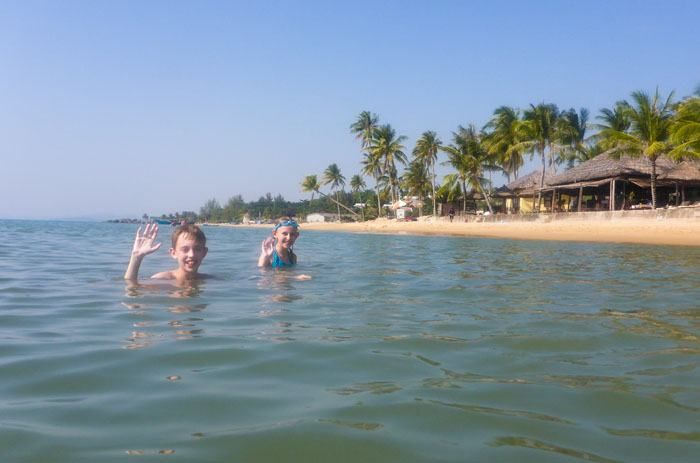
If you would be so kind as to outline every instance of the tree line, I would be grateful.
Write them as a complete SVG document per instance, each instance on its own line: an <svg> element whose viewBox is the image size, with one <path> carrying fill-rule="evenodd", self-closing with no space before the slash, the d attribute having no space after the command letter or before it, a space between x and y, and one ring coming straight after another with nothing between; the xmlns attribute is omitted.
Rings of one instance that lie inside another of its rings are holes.
<svg viewBox="0 0 700 463"><path fill-rule="evenodd" d="M245 217L253 221L266 221L273 220L279 217L288 215L295 216L304 216L316 212L326 212L334 209L335 203L328 198L311 201L307 200L293 201L288 201L280 194L273 196L270 192L253 201L245 201L242 195L238 194L230 198L223 204L215 199L210 199L200 208L199 212L191 211L174 212L160 215L160 219L168 220L178 223L184 220L188 222L231 223L241 223ZM364 192L357 193L351 192L338 192L337 200L345 204L353 204L360 200ZM145 213L142 220L148 220L149 216Z"/></svg>
<svg viewBox="0 0 700 463"><path fill-rule="evenodd" d="M335 211L339 220L341 216L364 219L380 217L384 214L382 205L409 196L431 200L426 203L426 213L436 214L438 202L461 202L466 212L467 198L478 192L487 208L493 213L491 197L494 188L490 177L495 173L503 173L509 181L517 179L526 159L539 160L540 188L544 185L545 173L584 162L604 152L614 156L645 157L652 166L651 182L652 206L656 208L655 165L659 156L668 156L676 161L700 157L700 86L693 94L674 102L674 91L664 97L657 89L653 94L637 91L609 108L600 109L595 122L589 122L590 114L586 108L561 109L554 103L531 104L523 110L509 106L497 107L484 127L477 128L475 124L460 125L451 134L449 143L444 143L435 131L427 130L421 134L410 153L406 146L407 136L398 134L391 124L380 124L379 116L369 111L362 111L350 126L350 132L360 143L361 167L349 180L350 192L345 192L346 178L334 162L319 175L307 175L301 182L302 191L311 193L310 200L292 202L268 193L255 201L245 202L241 195L232 196L224 205L211 198L198 212L186 211L162 215L164 219L213 222L239 222L246 216L253 220L267 220L290 214L304 216L313 212ZM438 164L450 167L451 171L438 183L435 168ZM366 185L365 178L373 180L371 188ZM330 195L321 191L324 186L330 188Z"/></svg>
<svg viewBox="0 0 700 463"><path fill-rule="evenodd" d="M497 107L484 127L478 128L473 124L457 127L447 144L432 130L424 131L408 156L406 145L407 136L397 134L391 124L381 124L377 115L369 111L362 111L349 129L359 142L362 155L360 172L352 176L350 182L352 192L365 190L365 176L373 180L373 191L366 191L366 200L376 201L376 208L366 209L370 217L382 216L382 201L395 202L403 196L414 196L421 199L430 198L431 213L436 214L437 202L462 201L465 212L468 197L477 192L492 213L491 197L493 186L491 179L492 173L503 173L509 181L517 179L526 158L539 160L541 189L547 171L555 172L563 165L570 167L606 152L614 157L627 156L648 158L651 166L652 207L656 208L656 160L663 155L677 161L700 157L700 86L694 94L674 102L674 92L664 97L658 89L652 94L636 91L610 108L601 108L594 123L589 122L590 112L585 108L560 110L556 104L548 103L533 104L523 110L508 106ZM334 201L339 217L341 208L349 205L339 199L345 187L345 177L335 163L328 166L320 178L313 173L302 180L302 190ZM438 185L434 167L438 162L452 169ZM329 186L334 199L321 192L321 186Z"/></svg>

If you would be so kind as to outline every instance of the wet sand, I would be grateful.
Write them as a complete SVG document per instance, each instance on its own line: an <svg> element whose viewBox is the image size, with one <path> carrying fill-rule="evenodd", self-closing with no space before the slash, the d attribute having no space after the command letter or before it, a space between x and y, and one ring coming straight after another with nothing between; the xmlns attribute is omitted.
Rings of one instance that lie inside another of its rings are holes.
<svg viewBox="0 0 700 463"><path fill-rule="evenodd" d="M301 223L301 231L310 230L341 232L429 235L458 236L470 236L530 240L546 240L648 244L690 246L700 246L700 218L686 219L627 218L594 220L588 219L581 220L575 219L523 222L525 221L461 222L455 221L451 223L446 219L433 220L430 216L417 221L410 222L382 219L353 223ZM236 227L257 227L270 229L272 225L226 225Z"/></svg>

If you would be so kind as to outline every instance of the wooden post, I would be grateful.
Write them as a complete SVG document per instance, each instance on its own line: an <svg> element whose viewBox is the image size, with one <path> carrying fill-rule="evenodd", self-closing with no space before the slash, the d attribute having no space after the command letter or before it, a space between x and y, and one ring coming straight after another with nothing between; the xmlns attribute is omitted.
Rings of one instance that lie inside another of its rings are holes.
<svg viewBox="0 0 700 463"><path fill-rule="evenodd" d="M617 180L613 179L613 191L612 206L613 206L612 210L614 211L615 209L616 203L615 205L615 200L617 196Z"/></svg>
<svg viewBox="0 0 700 463"><path fill-rule="evenodd" d="M582 201L583 187L582 185L579 190L578 203L578 212L581 212Z"/></svg>
<svg viewBox="0 0 700 463"><path fill-rule="evenodd" d="M615 181L613 178L610 183L610 189L609 206L609 210L614 212L615 208Z"/></svg>
<svg viewBox="0 0 700 463"><path fill-rule="evenodd" d="M675 205L678 206L679 206L679 191L678 182L675 182Z"/></svg>

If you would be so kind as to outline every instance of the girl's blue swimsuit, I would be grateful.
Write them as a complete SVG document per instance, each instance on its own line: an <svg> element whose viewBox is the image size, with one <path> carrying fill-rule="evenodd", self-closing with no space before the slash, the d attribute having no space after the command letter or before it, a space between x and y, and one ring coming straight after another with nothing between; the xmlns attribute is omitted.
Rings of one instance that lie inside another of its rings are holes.
<svg viewBox="0 0 700 463"><path fill-rule="evenodd" d="M294 254L290 252L290 262L286 262L282 260L275 249L273 249L271 264L271 268L280 268L291 267L295 264L294 260Z"/></svg>

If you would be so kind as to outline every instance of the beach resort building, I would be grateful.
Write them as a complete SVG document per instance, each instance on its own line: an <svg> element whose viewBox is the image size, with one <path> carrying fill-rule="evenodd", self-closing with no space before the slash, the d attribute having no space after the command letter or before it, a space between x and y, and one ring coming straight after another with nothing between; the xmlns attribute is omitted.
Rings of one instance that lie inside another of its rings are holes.
<svg viewBox="0 0 700 463"><path fill-rule="evenodd" d="M544 187L540 189L541 171L531 173L507 185L507 191L503 195L506 201L506 208L510 213L592 211L638 209L651 208L651 162L647 159L626 157L616 158L605 153L556 175L549 174L545 176ZM692 205L700 201L700 161L685 161L677 163L666 157L659 157L656 162L656 189L657 207ZM536 204L539 192L541 197L540 204Z"/></svg>
<svg viewBox="0 0 700 463"><path fill-rule="evenodd" d="M505 187L497 193L499 197L503 198L505 202L505 213L530 213L536 210L535 205L538 191L540 187L542 171L534 171L509 183ZM546 172L544 181L544 185L547 186L553 174Z"/></svg>

